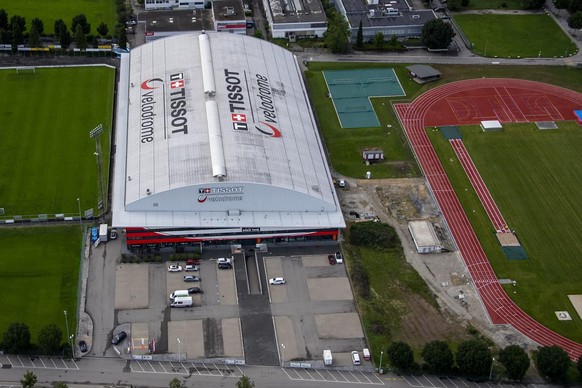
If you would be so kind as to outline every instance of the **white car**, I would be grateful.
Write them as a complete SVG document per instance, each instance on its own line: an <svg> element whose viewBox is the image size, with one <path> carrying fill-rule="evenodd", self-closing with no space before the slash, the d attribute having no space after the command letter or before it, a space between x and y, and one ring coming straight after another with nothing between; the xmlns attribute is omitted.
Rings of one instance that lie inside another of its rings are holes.
<svg viewBox="0 0 582 388"><path fill-rule="evenodd" d="M343 254L342 256L341 252L335 252L335 259L337 264L343 264Z"/></svg>
<svg viewBox="0 0 582 388"><path fill-rule="evenodd" d="M227 263L231 264L231 259L229 258L219 258L216 260L218 264Z"/></svg>
<svg viewBox="0 0 582 388"><path fill-rule="evenodd" d="M199 271L199 267L195 265L186 265L184 269L186 272L195 271Z"/></svg>
<svg viewBox="0 0 582 388"><path fill-rule="evenodd" d="M182 267L180 265L176 264L177 265L169 265L168 268L168 272L180 272L182 271Z"/></svg>
<svg viewBox="0 0 582 388"><path fill-rule="evenodd" d="M278 285L285 284L286 282L284 278L280 277L274 277L276 278L269 279L269 284L274 285Z"/></svg>

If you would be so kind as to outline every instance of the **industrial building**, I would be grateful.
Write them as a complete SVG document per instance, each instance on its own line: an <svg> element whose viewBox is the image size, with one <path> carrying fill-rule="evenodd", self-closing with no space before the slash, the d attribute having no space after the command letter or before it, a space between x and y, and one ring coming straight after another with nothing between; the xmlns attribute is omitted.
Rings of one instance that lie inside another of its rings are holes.
<svg viewBox="0 0 582 388"><path fill-rule="evenodd" d="M266 41L243 35L213 32L185 34L149 42L122 56L118 89L112 197L112 227L126 228L127 246L224 243L228 241L256 243L313 239L337 239L339 231L345 224L297 60L291 52Z"/></svg>

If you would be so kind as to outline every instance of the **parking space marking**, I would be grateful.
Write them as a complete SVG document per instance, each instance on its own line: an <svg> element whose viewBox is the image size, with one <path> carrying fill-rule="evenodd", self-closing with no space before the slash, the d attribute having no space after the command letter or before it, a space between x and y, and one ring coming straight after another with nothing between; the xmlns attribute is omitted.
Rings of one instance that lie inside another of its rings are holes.
<svg viewBox="0 0 582 388"><path fill-rule="evenodd" d="M361 372L350 372L347 375L338 370L325 370L329 376L324 375L315 369L308 369L282 368L283 372L288 376L290 380L297 381L324 382L346 383L368 385L385 385L385 383L378 377L374 374ZM338 379L335 373L331 372L336 372L343 379ZM314 375L316 374L320 377Z"/></svg>
<svg viewBox="0 0 582 388"><path fill-rule="evenodd" d="M410 387L415 388L450 388L449 382L455 388L479 388L483 386L483 384L479 384L475 382L468 382L463 379L446 377L438 378L434 376L428 376L422 375L418 377L401 375L402 379L408 383ZM494 388L503 388L507 387L518 388L527 388L527 386L522 384L516 385L508 385L500 383L493 383L488 381L484 383L487 387ZM421 379L426 380L429 385L424 385ZM433 379L437 379L438 383L437 385ZM457 383L452 380L455 379ZM386 378L385 378L385 380L390 380ZM389 379L394 381L395 379Z"/></svg>
<svg viewBox="0 0 582 388"><path fill-rule="evenodd" d="M211 364L199 364L180 362L162 362L150 361L144 362L137 360L131 360L130 368L133 373L171 374L194 375L220 377L232 377L239 378L245 373L237 366L224 365L222 370L223 365Z"/></svg>
<svg viewBox="0 0 582 388"><path fill-rule="evenodd" d="M9 365L13 368L43 369L53 369L72 370L74 369L79 370L78 365L73 361L71 361L73 365L67 364L63 358L57 357L56 358L50 357L30 357L22 358L17 355L11 357L5 354L4 357L1 361L2 365ZM63 365L59 366L61 362ZM54 361L57 360L57 363Z"/></svg>

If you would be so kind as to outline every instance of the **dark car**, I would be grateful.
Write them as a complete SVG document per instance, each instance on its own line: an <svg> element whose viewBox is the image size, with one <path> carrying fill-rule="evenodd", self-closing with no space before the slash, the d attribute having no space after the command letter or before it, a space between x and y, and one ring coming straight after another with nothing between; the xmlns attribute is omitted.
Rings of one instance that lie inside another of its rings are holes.
<svg viewBox="0 0 582 388"><path fill-rule="evenodd" d="M336 264L336 260L333 254L329 254L331 255L328 255L328 260L330 265L332 265Z"/></svg>
<svg viewBox="0 0 582 388"><path fill-rule="evenodd" d="M202 294L204 293L202 289L198 287L192 287L188 289L188 293L191 294Z"/></svg>
<svg viewBox="0 0 582 388"><path fill-rule="evenodd" d="M79 348L82 353L88 352L87 351L88 349L86 341L82 340L79 343Z"/></svg>
<svg viewBox="0 0 582 388"><path fill-rule="evenodd" d="M223 262L225 263L218 263L218 269L232 269L232 264L230 263Z"/></svg>
<svg viewBox="0 0 582 388"><path fill-rule="evenodd" d="M127 334L125 331L121 331L115 335L112 339L112 343L113 345L117 345L122 342L126 337L127 339Z"/></svg>

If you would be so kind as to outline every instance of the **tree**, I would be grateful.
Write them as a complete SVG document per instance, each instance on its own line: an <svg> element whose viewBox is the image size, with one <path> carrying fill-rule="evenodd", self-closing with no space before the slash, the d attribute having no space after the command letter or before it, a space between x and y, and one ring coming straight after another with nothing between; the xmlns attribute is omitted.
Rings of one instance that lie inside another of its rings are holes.
<svg viewBox="0 0 582 388"><path fill-rule="evenodd" d="M395 229L390 225L380 222L368 221L370 222L361 222L351 225L349 231L349 239L351 244L356 245L382 249L385 248L390 248L400 245L400 240Z"/></svg>
<svg viewBox="0 0 582 388"><path fill-rule="evenodd" d="M127 48L127 38L126 31L124 25L119 25L117 31L117 36L118 44L120 48L125 49Z"/></svg>
<svg viewBox="0 0 582 388"><path fill-rule="evenodd" d="M462 7L462 1L460 0L450 0L448 4L448 6L449 10L453 11L457 11L461 9Z"/></svg>
<svg viewBox="0 0 582 388"><path fill-rule="evenodd" d="M32 28L32 27L36 27L37 30L40 36L41 35L44 33L44 25L42 20L38 18L34 18L31 22L31 30Z"/></svg>
<svg viewBox="0 0 582 388"><path fill-rule="evenodd" d="M383 47L384 43L384 34L381 32L379 32L375 34L373 41L374 46L379 50Z"/></svg>
<svg viewBox="0 0 582 388"><path fill-rule="evenodd" d="M28 45L31 47L40 47L41 45L40 39L40 35L36 26L32 24L31 30L29 34Z"/></svg>
<svg viewBox="0 0 582 388"><path fill-rule="evenodd" d="M24 323L16 322L10 324L3 336L3 344L5 353L13 354L25 352L30 346L30 332L28 327Z"/></svg>
<svg viewBox="0 0 582 388"><path fill-rule="evenodd" d="M54 26L54 33L56 38L60 37L61 33L63 30L67 30L67 27L65 23L62 19L59 19L55 21Z"/></svg>
<svg viewBox="0 0 582 388"><path fill-rule="evenodd" d="M560 381L564 379L571 363L567 353L561 348L557 346L547 346L539 349L537 356L537 367L541 376L544 376L548 378L552 381Z"/></svg>
<svg viewBox="0 0 582 388"><path fill-rule="evenodd" d="M103 37L107 36L107 35L109 31L107 25L103 22L101 22L97 29L98 34Z"/></svg>
<svg viewBox="0 0 582 388"><path fill-rule="evenodd" d="M451 370L454 362L454 356L447 342L443 341L433 341L426 344L423 349L421 354L427 366L428 371L435 374L446 374Z"/></svg>
<svg viewBox="0 0 582 388"><path fill-rule="evenodd" d="M579 375L582 376L582 356L578 358L576 365Z"/></svg>
<svg viewBox="0 0 582 388"><path fill-rule="evenodd" d="M363 24L362 20L360 20L356 38L356 47L358 48L362 48L363 46Z"/></svg>
<svg viewBox="0 0 582 388"><path fill-rule="evenodd" d="M568 19L568 25L570 28L577 29L582 29L582 11L578 11L573 14L570 15Z"/></svg>
<svg viewBox="0 0 582 388"><path fill-rule="evenodd" d="M570 14L576 13L578 11L582 11L582 0L570 0L568 7L567 7Z"/></svg>
<svg viewBox="0 0 582 388"><path fill-rule="evenodd" d="M5 9L0 9L0 30L8 30L8 15Z"/></svg>
<svg viewBox="0 0 582 388"><path fill-rule="evenodd" d="M447 49L455 35L452 27L449 23L445 23L442 19L433 19L423 25L421 40L429 49Z"/></svg>
<svg viewBox="0 0 582 388"><path fill-rule="evenodd" d="M60 44L63 49L68 49L72 41L72 37L69 31L65 29L63 30L62 30L59 36L59 40Z"/></svg>
<svg viewBox="0 0 582 388"><path fill-rule="evenodd" d="M34 387L37 381L37 376L32 372L27 370L27 371L23 376L23 377L20 381L21 384L23 388L30 388Z"/></svg>
<svg viewBox="0 0 582 388"><path fill-rule="evenodd" d="M463 7L467 7L469 5L470 1L471 0L461 0L461 4Z"/></svg>
<svg viewBox="0 0 582 388"><path fill-rule="evenodd" d="M545 3L546 0L521 0L521 4L520 4L523 9L537 9L542 8L542 7Z"/></svg>
<svg viewBox="0 0 582 388"><path fill-rule="evenodd" d="M170 381L169 386L171 388L181 388L185 387L185 383L184 385L178 378L174 378Z"/></svg>
<svg viewBox="0 0 582 388"><path fill-rule="evenodd" d="M87 47L87 38L85 34L81 25L77 24L75 32L75 43L77 47L81 50L85 50Z"/></svg>
<svg viewBox="0 0 582 388"><path fill-rule="evenodd" d="M349 26L346 19L341 14L333 13L334 16L330 18L327 31L324 34L324 38L327 46L331 51L332 53L341 54L346 53L349 49Z"/></svg>
<svg viewBox="0 0 582 388"><path fill-rule="evenodd" d="M53 387L54 388L68 388L68 385L66 383L62 382L60 382L56 383Z"/></svg>
<svg viewBox="0 0 582 388"><path fill-rule="evenodd" d="M569 4L570 4L570 0L555 0L554 3L555 7L559 9L563 9L568 8Z"/></svg>
<svg viewBox="0 0 582 388"><path fill-rule="evenodd" d="M407 343L401 342L394 342L390 344L387 350L387 356L390 364L395 368L400 371L409 371L414 364L414 357L413 352L411 348Z"/></svg>
<svg viewBox="0 0 582 388"><path fill-rule="evenodd" d="M80 14L73 17L71 27L71 31L77 31L77 26L80 25L84 34L89 34L90 32L91 26L87 21L86 17L84 14Z"/></svg>
<svg viewBox="0 0 582 388"><path fill-rule="evenodd" d="M468 377L481 378L488 376L492 363L492 354L484 342L479 340L469 340L461 343L458 348L456 356L456 361L459 369L462 374Z"/></svg>
<svg viewBox="0 0 582 388"><path fill-rule="evenodd" d="M254 382L247 376L245 375L243 375L236 384L236 387L239 388L254 388L255 386Z"/></svg>
<svg viewBox="0 0 582 388"><path fill-rule="evenodd" d="M530 360L526 352L522 348L517 345L511 345L499 351L499 360L504 367L508 378L515 380L521 380L527 371L530 365Z"/></svg>
<svg viewBox="0 0 582 388"><path fill-rule="evenodd" d="M16 46L24 43L24 33L26 30L26 25L25 18L21 16L16 15L11 17L10 24L9 28L12 34L12 42L13 48L15 51Z"/></svg>
<svg viewBox="0 0 582 388"><path fill-rule="evenodd" d="M40 347L44 354L48 355L52 355L56 354L59 349L62 342L63 337L62 332L60 328L54 324L50 324L40 329L38 336L38 342Z"/></svg>

